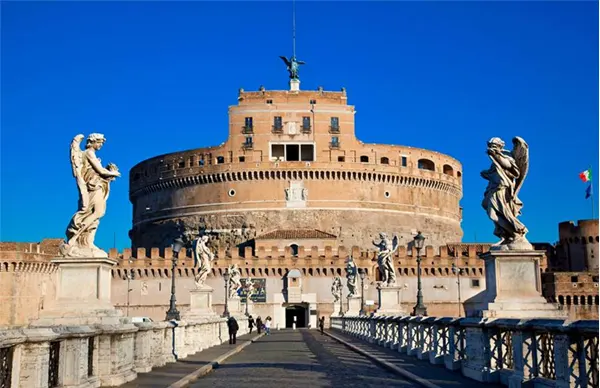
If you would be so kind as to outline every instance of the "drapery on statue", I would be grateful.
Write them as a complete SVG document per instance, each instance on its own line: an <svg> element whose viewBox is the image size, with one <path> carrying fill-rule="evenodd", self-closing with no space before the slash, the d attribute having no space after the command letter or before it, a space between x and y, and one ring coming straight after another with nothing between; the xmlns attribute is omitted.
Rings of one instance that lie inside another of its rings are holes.
<svg viewBox="0 0 600 388"><path fill-rule="evenodd" d="M246 296L247 300L251 300L251 296L253 295L254 291L254 282L253 282L251 277L249 277L245 279L244 284L244 289L246 293Z"/></svg>
<svg viewBox="0 0 600 388"><path fill-rule="evenodd" d="M110 163L104 168L95 153L102 147L106 140L103 134L93 133L88 135L85 152L79 146L85 135L79 134L74 137L71 143L70 156L72 168L79 192L79 199L78 210L73 216L66 230L67 241L60 245L60 251L63 256L70 257L108 257L107 253L95 246L94 241L99 222L106 212L106 205L110 189L110 182L120 176L117 166Z"/></svg>
<svg viewBox="0 0 600 388"><path fill-rule="evenodd" d="M339 301L341 299L342 289L342 284L340 276L336 276L333 281L333 283L331 289L332 294L334 297L334 303Z"/></svg>
<svg viewBox="0 0 600 388"><path fill-rule="evenodd" d="M356 296L357 269L356 265L353 260L353 256L349 256L347 262L346 270L347 274L347 278L348 298Z"/></svg>
<svg viewBox="0 0 600 388"><path fill-rule="evenodd" d="M299 65L303 65L306 62L297 60L295 56L293 56L288 59L288 58L284 56L280 56L280 57L285 63L287 67L287 69L289 73L289 78L293 80L298 80L299 78Z"/></svg>
<svg viewBox="0 0 600 388"><path fill-rule="evenodd" d="M492 162L490 169L481 172L481 176L489 182L485 192L482 204L489 217L495 223L494 234L502 239L492 246L489 250L517 250L521 249L528 250L533 249L532 245L528 242L525 236L528 231L524 224L517 219L524 204L519 200L518 195L529 168L529 148L527 143L520 137L513 138L513 151L504 150L505 143L500 138L494 137L487 142L487 153Z"/></svg>
<svg viewBox="0 0 600 388"><path fill-rule="evenodd" d="M380 270L382 284L388 285L392 285L396 283L396 275L392 257L398 247L398 238L395 234L392 241L387 236L387 234L382 232L379 237L381 241L377 244L374 240L372 244L379 248L378 257L379 272Z"/></svg>
<svg viewBox="0 0 600 388"><path fill-rule="evenodd" d="M197 288L202 288L204 285L207 277L212 268L211 265L211 261L214 260L214 255L207 246L208 242L208 235L203 236L198 238L193 241L193 245L194 267L198 268L198 272L194 279Z"/></svg>
<svg viewBox="0 0 600 388"><path fill-rule="evenodd" d="M241 281L241 273L237 264L233 264L228 267L228 271L230 275L229 288L229 298L233 299L234 298L239 298L238 291L242 286Z"/></svg>

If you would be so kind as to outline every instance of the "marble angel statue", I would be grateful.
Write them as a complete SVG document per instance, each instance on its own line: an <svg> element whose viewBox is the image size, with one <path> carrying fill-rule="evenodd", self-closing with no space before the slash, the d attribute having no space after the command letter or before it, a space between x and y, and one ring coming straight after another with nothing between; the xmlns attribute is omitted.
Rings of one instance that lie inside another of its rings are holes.
<svg viewBox="0 0 600 388"><path fill-rule="evenodd" d="M103 134L93 133L88 136L85 147L85 151L81 150L80 145L85 135L79 134L71 141L70 157L73 174L75 178L79 193L78 211L74 214L66 230L66 241L60 247L61 255L68 257L108 257L107 253L103 251L94 245L94 240L100 220L104 215L110 190L110 182L120 176L117 166L111 163L105 167L101 166L101 161L96 155L96 151L100 150L106 140Z"/></svg>
<svg viewBox="0 0 600 388"><path fill-rule="evenodd" d="M357 267L354 261L352 256L349 256L347 261L346 270L347 274L347 278L348 298L355 297L356 295L357 273Z"/></svg>
<svg viewBox="0 0 600 388"><path fill-rule="evenodd" d="M377 261L378 261L379 270L381 275L382 284L387 285L392 285L396 283L396 278L395 269L393 263L393 255L398 247L398 237L395 235L391 241L388 237L387 234L382 232L380 235L380 242L376 243L374 240L372 244L379 248L378 257Z"/></svg>
<svg viewBox="0 0 600 388"><path fill-rule="evenodd" d="M237 264L233 264L228 267L228 271L230 275L229 288L229 298L234 298L239 297L238 292L242 286L241 281L241 273Z"/></svg>
<svg viewBox="0 0 600 388"><path fill-rule="evenodd" d="M212 269L211 263L214 259L214 255L212 251L208 248L208 237L209 236L205 235L194 240L192 244L193 248L194 266L196 268L198 268L198 272L195 278L195 283L197 288L202 288L205 284L206 279L208 275Z"/></svg>
<svg viewBox="0 0 600 388"><path fill-rule="evenodd" d="M254 293L254 283L251 277L247 277L249 278L246 278L244 283L244 287L246 294L246 298L251 301L251 297Z"/></svg>
<svg viewBox="0 0 600 388"><path fill-rule="evenodd" d="M533 249L531 244L527 240L525 236L528 231L524 224L518 220L523 204L518 197L518 195L529 168L529 150L528 145L521 137L516 137L512 140L513 144L513 151L504 150L505 143L500 138L494 137L487 142L487 153L492 163L490 169L481 172L481 176L489 182L485 191L482 206L495 226L493 234L502 239L489 249L494 250Z"/></svg>
<svg viewBox="0 0 600 388"><path fill-rule="evenodd" d="M343 287L340 276L336 276L333 281L331 289L332 294L334 297L334 303L340 301L342 292L342 287Z"/></svg>

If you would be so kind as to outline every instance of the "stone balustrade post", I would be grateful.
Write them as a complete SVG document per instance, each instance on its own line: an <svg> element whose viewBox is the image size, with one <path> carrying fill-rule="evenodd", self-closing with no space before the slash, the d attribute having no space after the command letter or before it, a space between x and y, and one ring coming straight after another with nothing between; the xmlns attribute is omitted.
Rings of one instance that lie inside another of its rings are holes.
<svg viewBox="0 0 600 388"><path fill-rule="evenodd" d="M374 343L377 337L376 333L377 323L376 319L372 318L368 318L368 326L369 330L368 335L368 342L370 343Z"/></svg>
<svg viewBox="0 0 600 388"><path fill-rule="evenodd" d="M478 381L486 383L495 381L490 375L490 346L489 339L486 328L484 326L485 320L478 318L466 318L461 321L461 325L466 328L465 353L465 359L462 363L461 368L463 375Z"/></svg>
<svg viewBox="0 0 600 388"><path fill-rule="evenodd" d="M135 325L138 329L134 341L134 370L138 373L145 373L150 371L153 367L152 350L153 324L151 323L145 322L143 323L135 323Z"/></svg>
<svg viewBox="0 0 600 388"><path fill-rule="evenodd" d="M443 328L444 327L437 322L434 322L431 326L431 338L430 349L428 354L430 363L433 364L439 364L443 362L443 358L439 356L444 353L442 351L440 348L441 343L440 338L440 333Z"/></svg>
<svg viewBox="0 0 600 388"><path fill-rule="evenodd" d="M408 333L407 354L413 356L417 355L420 350L419 345L419 337L420 333L419 322L420 317L411 317L408 322Z"/></svg>
<svg viewBox="0 0 600 388"><path fill-rule="evenodd" d="M408 353L408 336L409 330L407 324L409 317L403 317L398 320L398 330L397 328L398 336L398 342L397 349L399 353Z"/></svg>
<svg viewBox="0 0 600 388"><path fill-rule="evenodd" d="M450 370L457 370L461 369L462 361L461 351L460 346L461 343L462 329L460 325L460 318L449 323L448 332L448 352L444 356L444 363L446 368Z"/></svg>
<svg viewBox="0 0 600 388"><path fill-rule="evenodd" d="M571 377L575 371L572 355L570 353L570 349L574 342L573 339L569 333L561 333L554 336L554 355L556 379L555 388L570 388L571 384ZM523 380L520 378L519 382ZM580 386L587 386L587 384Z"/></svg>

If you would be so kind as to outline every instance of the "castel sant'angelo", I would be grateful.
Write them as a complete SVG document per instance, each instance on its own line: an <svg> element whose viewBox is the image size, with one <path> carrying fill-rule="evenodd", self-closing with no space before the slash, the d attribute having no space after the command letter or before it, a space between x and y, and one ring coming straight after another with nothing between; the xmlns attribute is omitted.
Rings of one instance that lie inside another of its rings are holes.
<svg viewBox="0 0 600 388"><path fill-rule="evenodd" d="M368 247L381 230L397 233L401 244L409 243L419 229L427 238L428 244L436 247L461 240L462 165L456 159L437 152L419 148L364 143L355 137L355 107L348 104L347 91L301 90L299 79L290 79L290 90L280 90L238 91L238 104L229 108L229 139L221 145L160 155L137 164L130 172L130 199L133 205L133 225L130 235L133 248L166 247L179 235L194 237L200 233L210 235L213 245L228 248L250 246L254 248L256 240L285 238L289 246L302 245L301 239L327 240L327 245Z"/></svg>

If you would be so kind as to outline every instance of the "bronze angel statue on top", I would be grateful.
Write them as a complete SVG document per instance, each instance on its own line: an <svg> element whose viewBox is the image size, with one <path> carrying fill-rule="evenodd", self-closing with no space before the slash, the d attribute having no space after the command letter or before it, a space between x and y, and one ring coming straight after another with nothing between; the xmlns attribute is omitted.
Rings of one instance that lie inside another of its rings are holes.
<svg viewBox="0 0 600 388"><path fill-rule="evenodd" d="M280 56L280 57L285 63L287 67L287 69L289 73L289 78L295 80L299 79L299 65L303 65L306 62L297 60L295 56L293 56L288 59L288 58L284 56Z"/></svg>
<svg viewBox="0 0 600 388"><path fill-rule="evenodd" d="M378 262L382 285L392 285L396 283L396 278L395 269L393 263L393 255L398 248L398 236L394 235L392 241L388 238L387 234L383 232L379 234L381 242L377 243L374 240L372 244L379 248L377 262Z"/></svg>
<svg viewBox="0 0 600 388"><path fill-rule="evenodd" d="M104 168L101 164L101 160L96 156L96 152L102 147L106 140L103 134L93 133L87 137L85 152L81 150L80 144L85 135L80 134L75 136L71 143L70 155L72 168L79 192L79 209L73 216L66 230L67 241L61 245L60 250L62 255L69 257L108 257L106 253L94 245L94 241L99 222L106 212L106 205L110 189L110 182L120 176L117 166L110 163Z"/></svg>
<svg viewBox="0 0 600 388"><path fill-rule="evenodd" d="M499 138L495 137L487 142L487 153L492 162L490 169L481 172L481 176L489 182L485 192L482 206L486 211L489 217L495 223L494 235L498 236L501 240L489 249L496 250L526 250L533 249L531 244L527 240L525 236L528 231L524 224L518 220L523 204L518 197L518 195L529 168L529 146L520 136L513 139L513 151L504 150L505 142Z"/></svg>

